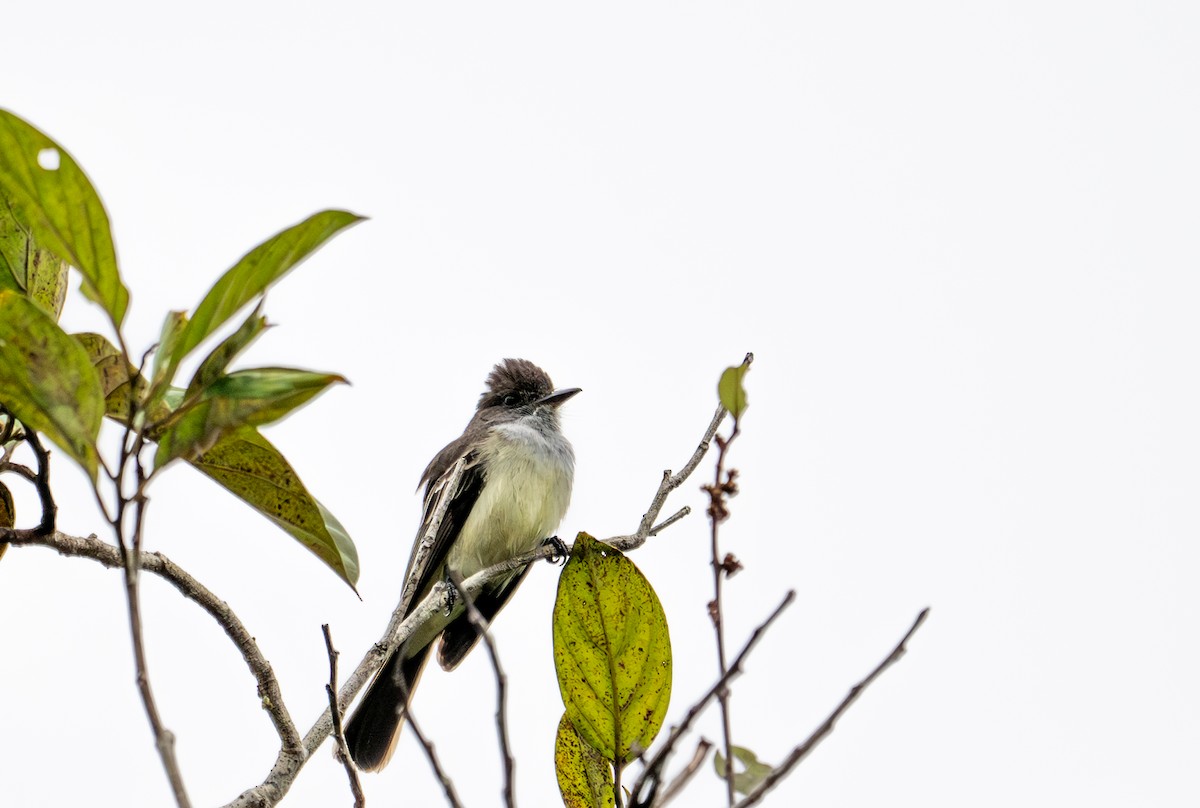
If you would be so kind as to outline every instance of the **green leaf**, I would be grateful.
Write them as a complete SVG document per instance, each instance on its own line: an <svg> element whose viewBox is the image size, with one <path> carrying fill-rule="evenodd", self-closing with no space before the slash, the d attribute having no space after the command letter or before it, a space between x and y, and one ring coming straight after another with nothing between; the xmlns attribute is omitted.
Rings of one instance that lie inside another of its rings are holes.
<svg viewBox="0 0 1200 808"><path fill-rule="evenodd" d="M565 808L609 808L615 805L614 779L611 766L605 758L582 739L564 712L558 727L555 745L555 766L558 783Z"/></svg>
<svg viewBox="0 0 1200 808"><path fill-rule="evenodd" d="M43 434L84 467L94 480L97 472L98 458L95 443L105 407L99 378L83 346L64 332L40 306L13 292L0 292L0 400L23 424Z"/></svg>
<svg viewBox="0 0 1200 808"><path fill-rule="evenodd" d="M770 765L760 762L752 751L743 747L733 746L731 750L734 758L742 764L742 771L736 771L736 767L732 778L735 791L745 795L754 790L773 770ZM714 766L717 774L723 781L726 776L726 759L718 750L714 757Z"/></svg>
<svg viewBox="0 0 1200 808"><path fill-rule="evenodd" d="M343 527L307 490L296 473L278 450L254 429L241 429L225 437L205 453L190 461L197 468L271 520L315 554L353 587L358 580L359 568L356 548Z"/></svg>
<svg viewBox="0 0 1200 808"><path fill-rule="evenodd" d="M5 197L0 193L0 290L24 291L26 283L25 278L26 255L29 243L29 236L27 230L21 226L14 216Z"/></svg>
<svg viewBox="0 0 1200 808"><path fill-rule="evenodd" d="M99 377L105 404L105 415L123 423L128 422L133 405L146 391L148 384L144 377L139 375L136 368L122 357L120 351L104 337L94 333L86 332L71 335L85 350Z"/></svg>
<svg viewBox="0 0 1200 808"><path fill-rule="evenodd" d="M128 306L128 293L120 277L107 214L90 181L72 157L50 138L20 118L5 110L0 110L0 191L8 197L19 220L30 229L37 243L77 268L83 276L85 294L104 308L119 329Z"/></svg>
<svg viewBox="0 0 1200 808"><path fill-rule="evenodd" d="M28 282L27 295L40 305L57 321L61 313L66 298L69 265L45 249L35 248L29 252L26 270Z"/></svg>
<svg viewBox="0 0 1200 808"><path fill-rule="evenodd" d="M187 312L179 311L169 311L163 322L151 369L151 386L156 391L162 391L173 379L176 366L173 357L177 346L188 324Z"/></svg>
<svg viewBox="0 0 1200 808"><path fill-rule="evenodd" d="M731 413L735 420L739 419L746 409L748 405L746 393L744 387L744 378L750 367L749 362L745 362L741 365L730 367L723 372L718 385L719 400L723 407Z"/></svg>
<svg viewBox="0 0 1200 808"><path fill-rule="evenodd" d="M624 765L648 748L661 727L670 697L672 669L670 642L665 614L653 589L637 567L620 552L580 532L561 575L553 618L553 639L557 675L568 719L583 739L606 758Z"/></svg>
<svg viewBox="0 0 1200 808"><path fill-rule="evenodd" d="M65 300L69 265L54 255L49 251L38 247L28 232L16 219L6 201L0 195L0 290L21 291L40 305L57 320Z"/></svg>
<svg viewBox="0 0 1200 808"><path fill-rule="evenodd" d="M197 370L187 388L186 395L190 395L209 386L225 372L231 362L239 354L268 327L266 318L261 315L262 301L237 330L223 341L206 357Z"/></svg>
<svg viewBox="0 0 1200 808"><path fill-rule="evenodd" d="M267 289L341 230L362 220L359 216L345 211L327 210L318 213L298 224L281 232L251 250L217 281L197 307L171 358L174 366L246 304Z"/></svg>
<svg viewBox="0 0 1200 808"><path fill-rule="evenodd" d="M281 419L305 404L335 383L346 381L339 375L284 368L258 368L239 371L220 377L198 394L187 397L160 437L155 459L156 469L179 457L190 458L209 450L220 438L241 427L263 425Z"/></svg>

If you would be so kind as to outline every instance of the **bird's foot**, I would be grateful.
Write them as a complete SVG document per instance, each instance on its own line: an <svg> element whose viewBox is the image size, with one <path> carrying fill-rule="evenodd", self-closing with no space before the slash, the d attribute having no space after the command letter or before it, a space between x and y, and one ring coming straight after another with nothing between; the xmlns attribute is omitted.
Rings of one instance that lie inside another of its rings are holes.
<svg viewBox="0 0 1200 808"><path fill-rule="evenodd" d="M569 551L564 542L556 536L545 539L543 545L549 546L553 548L554 552L547 560L553 564L564 564L569 554Z"/></svg>
<svg viewBox="0 0 1200 808"><path fill-rule="evenodd" d="M451 616L458 599L458 583L452 578L451 573L447 571L444 579L447 586L445 598L444 613L447 617Z"/></svg>

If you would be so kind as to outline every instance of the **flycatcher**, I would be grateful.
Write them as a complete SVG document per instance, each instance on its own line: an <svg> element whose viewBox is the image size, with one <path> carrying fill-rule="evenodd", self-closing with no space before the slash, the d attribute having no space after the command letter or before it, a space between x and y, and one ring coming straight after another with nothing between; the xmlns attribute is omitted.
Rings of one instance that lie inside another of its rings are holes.
<svg viewBox="0 0 1200 808"><path fill-rule="evenodd" d="M568 507L573 484L574 452L561 430L558 408L580 388L554 390L550 377L531 361L507 358L492 369L473 416L462 435L439 452L423 472L424 514L404 579L409 583L420 545L443 498L450 498L422 569L401 596L408 599L407 615L424 599L434 584L452 574L466 578L481 570L533 550L554 534ZM403 722L404 712L434 643L440 637L437 660L445 671L456 667L479 639L460 600L452 603L416 631L383 665L344 729L352 759L361 770L382 770L393 754ZM489 623L512 595L529 570L528 566L490 584L473 599L478 610ZM455 483L455 468L463 461Z"/></svg>

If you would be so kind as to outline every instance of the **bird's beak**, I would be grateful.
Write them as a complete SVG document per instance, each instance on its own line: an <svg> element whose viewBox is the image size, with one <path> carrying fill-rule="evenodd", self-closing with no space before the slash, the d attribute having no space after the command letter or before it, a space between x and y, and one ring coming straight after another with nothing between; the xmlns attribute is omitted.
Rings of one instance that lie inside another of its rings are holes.
<svg viewBox="0 0 1200 808"><path fill-rule="evenodd" d="M565 388L556 391L534 402L534 406L550 406L556 408L581 391L581 388Z"/></svg>

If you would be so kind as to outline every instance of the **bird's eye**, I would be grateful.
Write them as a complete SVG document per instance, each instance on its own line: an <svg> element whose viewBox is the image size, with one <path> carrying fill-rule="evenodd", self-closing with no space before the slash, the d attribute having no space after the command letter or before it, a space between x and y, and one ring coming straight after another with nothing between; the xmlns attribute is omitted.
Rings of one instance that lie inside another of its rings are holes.
<svg viewBox="0 0 1200 808"><path fill-rule="evenodd" d="M507 407L513 407L517 402L517 397L514 395L506 395L503 400L503 405Z"/></svg>

